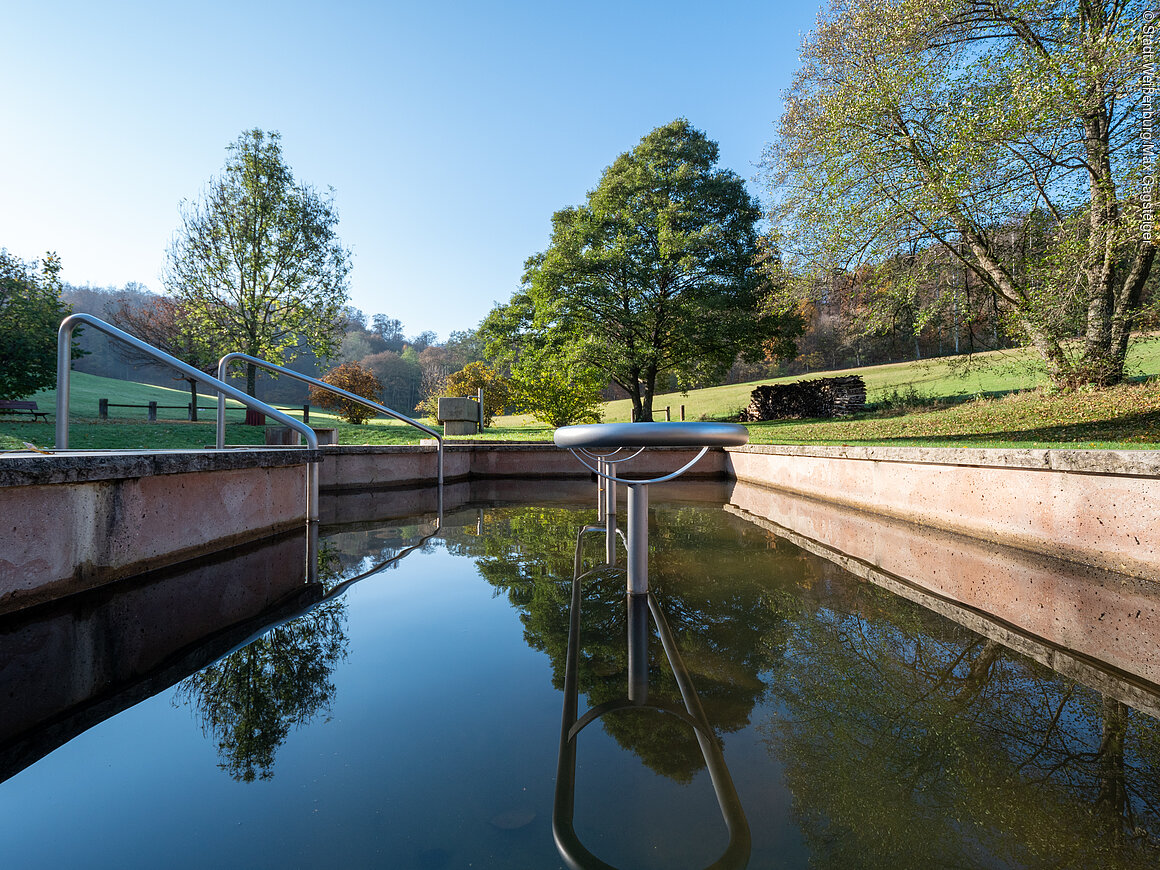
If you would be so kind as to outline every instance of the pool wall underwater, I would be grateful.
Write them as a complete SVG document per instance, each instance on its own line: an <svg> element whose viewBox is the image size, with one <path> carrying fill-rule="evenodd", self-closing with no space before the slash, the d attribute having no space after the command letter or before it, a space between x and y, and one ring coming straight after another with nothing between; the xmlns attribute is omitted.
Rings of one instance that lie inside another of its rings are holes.
<svg viewBox="0 0 1160 870"><path fill-rule="evenodd" d="M430 446L329 446L315 452L295 449L40 455L19 454L0 457L0 519L8 538L0 556L0 614L300 527L306 516L305 464L319 462L319 487L325 492L429 485L436 477L436 450ZM1149 582L1160 582L1160 532L1155 499L1160 471L1159 451L1024 450L866 447L788 447L758 445L710 451L693 470L696 477L731 479L883 516ZM449 444L443 474L448 482L495 478L583 479L590 475L566 452L548 444ZM650 476L672 470L687 461L694 451L656 448L630 463L631 474ZM426 509L431 492L416 488L416 509ZM763 514L776 522L775 507Z"/></svg>

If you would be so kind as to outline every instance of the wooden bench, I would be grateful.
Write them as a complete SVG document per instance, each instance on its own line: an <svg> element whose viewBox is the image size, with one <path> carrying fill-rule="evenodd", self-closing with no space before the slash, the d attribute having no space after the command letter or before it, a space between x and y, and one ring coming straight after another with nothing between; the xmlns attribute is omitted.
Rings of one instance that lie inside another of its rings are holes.
<svg viewBox="0 0 1160 870"><path fill-rule="evenodd" d="M35 420L37 417L42 418L47 422L47 412L38 411L37 403L32 401L0 400L0 414L28 414Z"/></svg>

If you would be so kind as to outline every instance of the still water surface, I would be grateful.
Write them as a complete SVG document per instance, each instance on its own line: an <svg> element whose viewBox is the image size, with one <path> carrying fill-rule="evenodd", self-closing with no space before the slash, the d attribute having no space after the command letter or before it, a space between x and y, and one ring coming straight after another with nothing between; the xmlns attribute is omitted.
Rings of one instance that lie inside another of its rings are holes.
<svg viewBox="0 0 1160 870"><path fill-rule="evenodd" d="M248 867L549 868L565 866L553 842L552 824L576 535L595 511L557 505L471 508L448 517L440 533L404 559L165 691L84 732L0 785L0 867ZM751 830L750 868L1160 867L1160 723L832 565L713 505L663 502L659 490L653 503L651 585L724 757ZM615 867L699 868L718 860L728 839L702 753L686 722L644 707L608 713L578 736L574 830L587 849ZM578 680L580 712L627 695L628 631L623 573L603 568L584 580ZM365 571L431 532L421 521L323 529L321 575L330 586ZM653 630L648 649L649 701L681 703L674 672ZM585 571L604 554L601 541L588 540Z"/></svg>

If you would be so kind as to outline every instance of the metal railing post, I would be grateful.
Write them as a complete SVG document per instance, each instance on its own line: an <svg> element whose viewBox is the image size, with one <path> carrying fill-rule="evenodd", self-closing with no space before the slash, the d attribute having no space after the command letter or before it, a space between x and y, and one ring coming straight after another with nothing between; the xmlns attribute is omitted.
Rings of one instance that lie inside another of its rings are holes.
<svg viewBox="0 0 1160 870"><path fill-rule="evenodd" d="M628 552L627 591L632 595L648 593L648 483L633 483L627 485L628 535Z"/></svg>
<svg viewBox="0 0 1160 870"><path fill-rule="evenodd" d="M617 500L617 494L615 481L601 477L605 488L603 493L604 501L603 509L605 520L606 533L605 550L605 560L608 565L612 566L616 564ZM605 463L606 472L611 478L611 467L610 463Z"/></svg>
<svg viewBox="0 0 1160 870"><path fill-rule="evenodd" d="M71 350L72 333L78 324L83 323L125 343L183 373L186 377L203 384L216 392L219 397L219 418L224 420L224 397L228 396L248 407L254 408L302 434L309 449L316 450L318 446L316 435L310 427L257 399L108 323L88 314L73 314L63 320L58 331L56 425L56 450L67 450L70 396ZM318 521L317 481L315 463L307 463L307 498L306 511L308 521Z"/></svg>
<svg viewBox="0 0 1160 870"><path fill-rule="evenodd" d="M268 361L240 352L234 352L224 356L218 361L218 380L224 383L229 365L235 362L242 361L275 372L334 394L396 419L432 436L437 441L437 480L440 491L440 505L442 501L442 490L444 474L444 445L442 435L435 430L385 406L343 389ZM224 448L225 434L225 398L219 394L217 413L217 433L216 442L219 449Z"/></svg>
<svg viewBox="0 0 1160 870"><path fill-rule="evenodd" d="M58 332L55 442L56 449L61 450L68 448L68 433L70 394L71 356L71 341L75 324L70 317L61 322ZM105 409L107 415L107 399Z"/></svg>

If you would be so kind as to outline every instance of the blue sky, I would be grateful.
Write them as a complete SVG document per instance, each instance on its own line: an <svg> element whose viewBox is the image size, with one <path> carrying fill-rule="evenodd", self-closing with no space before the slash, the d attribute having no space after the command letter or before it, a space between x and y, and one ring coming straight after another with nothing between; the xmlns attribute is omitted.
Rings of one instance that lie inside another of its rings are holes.
<svg viewBox="0 0 1160 870"><path fill-rule="evenodd" d="M553 211L582 201L607 165L656 127L683 116L721 145L721 163L751 181L795 68L801 36L814 26L818 8L807 2L380 3L362 2L39 2L6 4L0 65L7 118L0 140L0 246L28 260L53 249L62 257L66 281L104 286L137 281L156 291L182 199L195 199L224 163L226 146L248 127L281 131L285 158L300 181L334 189L340 237L353 252L352 305L402 319L407 335L471 328L518 287L524 259L546 246Z"/></svg>

